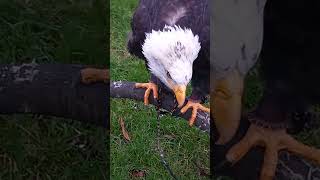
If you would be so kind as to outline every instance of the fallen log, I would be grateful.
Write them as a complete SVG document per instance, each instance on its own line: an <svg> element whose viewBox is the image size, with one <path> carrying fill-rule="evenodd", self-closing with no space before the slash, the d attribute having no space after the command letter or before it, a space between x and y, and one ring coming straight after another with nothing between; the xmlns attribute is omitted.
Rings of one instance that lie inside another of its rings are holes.
<svg viewBox="0 0 320 180"><path fill-rule="evenodd" d="M143 101L144 97L144 94L145 90L140 88L135 88L135 83L131 82L119 81L115 82L111 82L110 85L110 96L113 98L124 98L133 99L139 101ZM180 111L181 108L176 108L175 110L176 105L174 100L174 96L171 94L162 93L159 98L161 98L162 107L161 108L169 112L172 112L172 115L177 117L181 117L187 120L191 117L191 109L188 110L185 114L181 114ZM207 132L210 132L210 116L209 114L199 110L198 113L196 121L194 125L200 129ZM152 95L151 96L150 94L149 99L150 104L157 105L157 101L154 99Z"/></svg>
<svg viewBox="0 0 320 180"><path fill-rule="evenodd" d="M20 114L20 113L49 115L71 119L108 128L109 104L109 83L98 83L86 84L82 83L81 70L87 67L83 65L61 64L39 64L32 62L34 63L15 65L0 65L0 114Z"/></svg>

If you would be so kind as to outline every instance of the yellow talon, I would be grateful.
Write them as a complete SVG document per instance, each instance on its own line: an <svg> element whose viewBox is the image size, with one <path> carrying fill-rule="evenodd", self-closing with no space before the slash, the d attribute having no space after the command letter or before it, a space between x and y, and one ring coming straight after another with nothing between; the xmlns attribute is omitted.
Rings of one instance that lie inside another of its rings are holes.
<svg viewBox="0 0 320 180"><path fill-rule="evenodd" d="M210 109L197 102L192 102L190 99L185 106L180 110L181 113L185 113L189 108L193 108L192 110L192 114L190 119L189 120L189 126L192 126L194 124L197 114L198 109L202 110L202 111L210 113Z"/></svg>
<svg viewBox="0 0 320 180"><path fill-rule="evenodd" d="M151 82L149 83L136 83L135 86L137 88L146 88L146 90L144 96L144 104L147 105L149 104L149 98L151 91L153 91L154 99L157 99L158 97L158 86L155 84Z"/></svg>

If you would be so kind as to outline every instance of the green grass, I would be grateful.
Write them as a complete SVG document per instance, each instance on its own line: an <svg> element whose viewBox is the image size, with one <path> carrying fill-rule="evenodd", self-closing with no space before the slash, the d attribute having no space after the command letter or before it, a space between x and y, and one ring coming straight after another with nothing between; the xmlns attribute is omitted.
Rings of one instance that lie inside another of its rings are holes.
<svg viewBox="0 0 320 180"><path fill-rule="evenodd" d="M48 62L57 61L67 63L83 63L101 65L107 65L107 60L106 53L109 47L107 45L107 20L105 6L105 1L101 0L76 1L62 0L34 0L30 1L26 0L2 0L0 3L0 55L1 63L22 62L33 60L37 60L41 62Z"/></svg>
<svg viewBox="0 0 320 180"><path fill-rule="evenodd" d="M71 63L88 64L100 66L108 66L107 57L107 29L106 2L102 0L90 0L86 1L74 0L0 0L0 63L25 63L33 61L40 63ZM107 161L107 133L103 129L68 120L44 116L40 118L30 115L12 115L8 116L0 115L0 180L13 179L82 179L106 179L107 173L106 165Z"/></svg>
<svg viewBox="0 0 320 180"><path fill-rule="evenodd" d="M156 113L153 107L145 107L143 103L130 100L126 100L112 99L111 104L111 175L112 179L130 179L131 170L139 170L146 171L146 179L170 179L170 176L161 164L156 144L157 131L156 120ZM198 175L199 171L195 162L209 173L209 135L194 128L190 128L185 120L176 119L166 114L161 120L161 142L165 152L166 158L176 175L182 179L209 179L206 177ZM149 79L149 75L145 68L144 61L135 58L129 55L126 49L126 42L127 34L130 29L130 21L134 10L137 5L138 0L128 0L124 1L112 0L111 3L111 56L110 60L111 74L112 81L123 80L139 82L147 82ZM126 142L122 136L118 119L123 118L132 141Z"/></svg>

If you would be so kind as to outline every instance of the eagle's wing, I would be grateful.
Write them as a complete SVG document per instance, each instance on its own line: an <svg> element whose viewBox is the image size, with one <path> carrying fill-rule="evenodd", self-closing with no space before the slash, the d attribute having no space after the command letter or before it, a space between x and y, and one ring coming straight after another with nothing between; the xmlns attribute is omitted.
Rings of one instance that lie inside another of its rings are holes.
<svg viewBox="0 0 320 180"><path fill-rule="evenodd" d="M144 41L145 37L145 32L147 32L149 28L150 21L149 10L147 4L152 2L153 1L148 1L150 2L143 0L139 1L139 4L135 11L131 20L131 32L129 32L127 44L127 48L130 54L134 55L144 60L144 56L142 52L142 45Z"/></svg>

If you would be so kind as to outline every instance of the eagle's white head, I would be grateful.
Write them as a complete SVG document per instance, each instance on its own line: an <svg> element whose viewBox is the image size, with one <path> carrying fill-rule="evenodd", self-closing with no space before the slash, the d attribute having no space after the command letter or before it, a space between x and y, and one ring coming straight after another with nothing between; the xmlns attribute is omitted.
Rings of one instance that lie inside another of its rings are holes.
<svg viewBox="0 0 320 180"><path fill-rule="evenodd" d="M201 48L198 36L193 34L192 30L185 28L183 29L179 26L165 26L163 30L155 31L154 30L150 33L147 33L145 41L142 47L143 53L148 62L148 65L151 72L154 75L158 78L169 88L175 93L179 106L182 106L185 100L186 87L190 81L192 77L192 69L194 60L198 57L198 54Z"/></svg>

